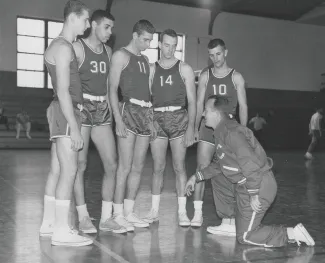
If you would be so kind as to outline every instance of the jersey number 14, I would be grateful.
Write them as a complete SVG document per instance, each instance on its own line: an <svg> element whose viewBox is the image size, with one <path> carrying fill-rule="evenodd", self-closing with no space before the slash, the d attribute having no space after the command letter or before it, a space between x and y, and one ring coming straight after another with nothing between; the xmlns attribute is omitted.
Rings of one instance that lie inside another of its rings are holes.
<svg viewBox="0 0 325 263"><path fill-rule="evenodd" d="M171 86L173 84L172 79L172 75L169 75L165 81L164 82L164 77L162 76L160 76L161 84L161 86L164 86L164 83L169 84Z"/></svg>

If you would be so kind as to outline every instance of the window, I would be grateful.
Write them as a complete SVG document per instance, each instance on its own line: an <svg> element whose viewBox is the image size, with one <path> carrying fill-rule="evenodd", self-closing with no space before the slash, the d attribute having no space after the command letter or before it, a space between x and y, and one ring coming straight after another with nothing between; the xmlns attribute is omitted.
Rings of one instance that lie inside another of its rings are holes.
<svg viewBox="0 0 325 263"><path fill-rule="evenodd" d="M52 88L51 81L44 64L44 52L53 39L59 34L62 29L63 23L58 21L53 21L41 19L18 17L17 20L17 86L21 87L40 88Z"/></svg>
<svg viewBox="0 0 325 263"><path fill-rule="evenodd" d="M153 35L153 39L150 44L150 47L142 53L148 57L150 63L153 63L160 59L161 53L160 55L160 50L158 45L160 33L156 33ZM178 43L176 48L175 57L183 61L184 61L185 57L185 36L183 35L178 35Z"/></svg>

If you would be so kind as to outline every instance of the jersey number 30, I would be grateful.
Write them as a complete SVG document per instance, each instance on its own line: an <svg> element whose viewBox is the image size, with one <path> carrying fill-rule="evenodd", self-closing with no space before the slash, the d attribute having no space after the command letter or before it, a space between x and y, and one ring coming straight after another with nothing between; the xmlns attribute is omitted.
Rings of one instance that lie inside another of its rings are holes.
<svg viewBox="0 0 325 263"><path fill-rule="evenodd" d="M224 84L220 84L217 90L217 86L215 85L213 85L214 96L215 95L223 95L227 94L227 86Z"/></svg>
<svg viewBox="0 0 325 263"><path fill-rule="evenodd" d="M161 82L161 86L164 86L164 83L169 84L171 86L173 84L172 79L172 75L171 76L170 74L164 82L164 77L162 76L160 76Z"/></svg>
<svg viewBox="0 0 325 263"><path fill-rule="evenodd" d="M99 64L97 61L91 61L90 63L92 67L90 70L92 73L98 73L98 71L101 73L105 74L106 72L106 63L103 61L102 60Z"/></svg>

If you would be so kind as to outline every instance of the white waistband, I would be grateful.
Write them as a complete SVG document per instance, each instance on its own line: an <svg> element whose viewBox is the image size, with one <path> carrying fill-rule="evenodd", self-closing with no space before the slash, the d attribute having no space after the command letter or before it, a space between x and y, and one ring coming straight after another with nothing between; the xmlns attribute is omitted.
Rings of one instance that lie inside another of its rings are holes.
<svg viewBox="0 0 325 263"><path fill-rule="evenodd" d="M106 100L106 96L96 96L88 94L85 94L84 92L83 97L83 98L88 99L92 101L98 101L102 102Z"/></svg>
<svg viewBox="0 0 325 263"><path fill-rule="evenodd" d="M152 103L150 102L151 101L147 102L143 100L140 100L132 98L129 100L129 101L134 104L138 105L142 107L148 107L148 108L152 107Z"/></svg>
<svg viewBox="0 0 325 263"><path fill-rule="evenodd" d="M154 111L164 112L167 111L173 112L174 111L182 109L182 107L180 106L168 106L166 107L162 107L154 108Z"/></svg>

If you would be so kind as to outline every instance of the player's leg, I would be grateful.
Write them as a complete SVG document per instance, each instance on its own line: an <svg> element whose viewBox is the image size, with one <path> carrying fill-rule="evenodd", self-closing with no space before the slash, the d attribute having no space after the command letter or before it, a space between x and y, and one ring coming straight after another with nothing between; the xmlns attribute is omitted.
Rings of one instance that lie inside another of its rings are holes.
<svg viewBox="0 0 325 263"><path fill-rule="evenodd" d="M16 122L16 139L19 139L20 137L21 126L23 126L18 122Z"/></svg>
<svg viewBox="0 0 325 263"><path fill-rule="evenodd" d="M32 137L30 135L31 126L31 122L27 122L26 125L26 136L28 139L32 139Z"/></svg>
<svg viewBox="0 0 325 263"><path fill-rule="evenodd" d="M121 137L117 137L118 161L116 176L116 184L115 189L113 206L114 216L115 222L124 227L129 231L134 231L134 226L127 221L124 216L123 201L124 203L126 185L127 183L127 179L131 170L134 152L135 143L136 139L136 135L130 132L129 131L126 138Z"/></svg>
<svg viewBox="0 0 325 263"><path fill-rule="evenodd" d="M84 178L84 174L87 167L87 163L88 151L89 147L90 135L92 128L91 126L81 126L81 134L84 141L84 145L82 149L78 152L78 166L76 178L74 184L74 192L76 203L76 207L78 214L79 226L79 230L85 233L95 233L97 232L96 228L91 221L85 201Z"/></svg>
<svg viewBox="0 0 325 263"><path fill-rule="evenodd" d="M194 194L194 216L192 220L191 221L191 226L199 227L202 225L203 221L202 211L203 201L205 186L205 182L203 181L197 184L196 183ZM213 158L215 151L215 147L213 143L202 141L201 140L198 144L197 149L197 170L201 170L206 167L210 164Z"/></svg>
<svg viewBox="0 0 325 263"><path fill-rule="evenodd" d="M100 230L107 231L112 231L115 233L122 233L126 232L126 229L117 224L112 218L113 200L115 188L115 184L117 164L117 158L115 140L111 125L104 125L100 126L93 127L91 133L91 137L97 149L101 159L104 169L104 173L102 183L102 209L101 218L99 226Z"/></svg>
<svg viewBox="0 0 325 263"><path fill-rule="evenodd" d="M150 136L140 136L136 136L136 140L134 148L134 153L131 170L128 178L127 179L127 192L126 197L124 201L124 214L127 220L131 223L136 227L147 227L150 225L141 219L133 212L135 200L140 184L142 171L144 166L149 145L150 140Z"/></svg>
<svg viewBox="0 0 325 263"><path fill-rule="evenodd" d="M166 164L166 154L168 146L168 137L164 138L157 138L153 141L150 144L151 153L153 158L153 163L154 169L153 167L152 186L151 190L152 196L152 206L150 212L142 219L146 222L151 223L159 220L158 213L159 215L159 208L161 191L163 186L163 180L164 172Z"/></svg>
<svg viewBox="0 0 325 263"><path fill-rule="evenodd" d="M55 193L60 174L60 166L57 155L56 150L56 143L52 143L51 148L51 164L45 188L43 217L42 224L40 230L40 236L52 236L53 232L53 226L55 219Z"/></svg>
<svg viewBox="0 0 325 263"><path fill-rule="evenodd" d="M306 158L309 159L313 159L313 157L312 153L313 153L315 148L317 144L318 138L318 131L314 130L312 130L311 137L312 137L311 142L309 146L305 155Z"/></svg>
<svg viewBox="0 0 325 263"><path fill-rule="evenodd" d="M69 224L69 210L73 189L75 179L77 171L78 152L72 150L71 143L71 139L68 137L61 137L56 139L57 147L57 154L60 166L60 175L56 189L56 198L55 223L53 231L52 241L52 245L63 246L81 246L88 245L94 242L88 238L80 236L74 231L70 229Z"/></svg>
<svg viewBox="0 0 325 263"><path fill-rule="evenodd" d="M185 186L187 181L187 177L185 164L186 152L188 148L184 147L183 136L176 139L170 140L172 155L173 166L176 177L176 185L178 200L178 210L179 226L190 226L190 221L187 215L186 206L186 201L187 199L185 195Z"/></svg>

